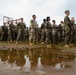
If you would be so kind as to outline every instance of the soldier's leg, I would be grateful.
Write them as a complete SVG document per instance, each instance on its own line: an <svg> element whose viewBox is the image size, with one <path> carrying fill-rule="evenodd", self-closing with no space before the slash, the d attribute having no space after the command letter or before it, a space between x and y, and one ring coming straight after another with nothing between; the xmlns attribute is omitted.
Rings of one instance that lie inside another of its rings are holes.
<svg viewBox="0 0 76 75"><path fill-rule="evenodd" d="M74 43L74 32L72 32L71 35L70 39L70 43Z"/></svg>
<svg viewBox="0 0 76 75"><path fill-rule="evenodd" d="M55 34L52 34L52 41L53 39L52 44L55 44Z"/></svg>
<svg viewBox="0 0 76 75"><path fill-rule="evenodd" d="M58 37L56 32L55 37L55 44L58 44ZM61 37L60 36L60 38L61 38Z"/></svg>
<svg viewBox="0 0 76 75"><path fill-rule="evenodd" d="M19 40L21 35L21 30L18 30L17 38L16 42L17 44Z"/></svg>
<svg viewBox="0 0 76 75"><path fill-rule="evenodd" d="M60 33L59 31L58 38L58 42L61 43L62 37L61 31Z"/></svg>
<svg viewBox="0 0 76 75"><path fill-rule="evenodd" d="M29 42L32 43L33 36L31 32L29 35Z"/></svg>
<svg viewBox="0 0 76 75"><path fill-rule="evenodd" d="M15 30L13 33L13 41L15 41Z"/></svg>
<svg viewBox="0 0 76 75"><path fill-rule="evenodd" d="M74 43L76 43L76 30L74 33Z"/></svg>
<svg viewBox="0 0 76 75"><path fill-rule="evenodd" d="M46 31L46 44L49 44L49 32Z"/></svg>
<svg viewBox="0 0 76 75"><path fill-rule="evenodd" d="M53 39L54 43L55 45L56 43L56 37L57 39L56 34L54 34L54 41Z"/></svg>
<svg viewBox="0 0 76 75"><path fill-rule="evenodd" d="M35 33L34 38L34 42L37 43L38 41L38 29Z"/></svg>
<svg viewBox="0 0 76 75"><path fill-rule="evenodd" d="M44 34L46 33L42 32L41 35L41 42L44 42L44 37L45 35Z"/></svg>
<svg viewBox="0 0 76 75"><path fill-rule="evenodd" d="M33 43L37 43L36 36L36 34L34 34L32 35L33 41Z"/></svg>
<svg viewBox="0 0 76 75"><path fill-rule="evenodd" d="M65 47L69 47L68 44L69 46L69 41L70 35L66 33L65 34Z"/></svg>

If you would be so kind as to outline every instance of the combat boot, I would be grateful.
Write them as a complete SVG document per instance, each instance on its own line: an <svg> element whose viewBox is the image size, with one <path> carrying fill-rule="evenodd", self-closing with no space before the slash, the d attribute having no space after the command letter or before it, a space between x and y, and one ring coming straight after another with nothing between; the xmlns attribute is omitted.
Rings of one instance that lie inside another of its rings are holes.
<svg viewBox="0 0 76 75"><path fill-rule="evenodd" d="M66 44L65 47L67 48L71 47L70 46Z"/></svg>

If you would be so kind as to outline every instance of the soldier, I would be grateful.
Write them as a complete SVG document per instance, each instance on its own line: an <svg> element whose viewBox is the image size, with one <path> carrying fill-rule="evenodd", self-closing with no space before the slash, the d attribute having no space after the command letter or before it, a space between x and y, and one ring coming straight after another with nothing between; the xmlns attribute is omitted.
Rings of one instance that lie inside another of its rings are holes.
<svg viewBox="0 0 76 75"><path fill-rule="evenodd" d="M17 38L17 24L18 24L16 19L15 22L15 41Z"/></svg>
<svg viewBox="0 0 76 75"><path fill-rule="evenodd" d="M43 23L41 25L41 41L43 45L45 41L45 27L46 19L43 19Z"/></svg>
<svg viewBox="0 0 76 75"><path fill-rule="evenodd" d="M51 36L51 28L50 17L47 17L46 20L45 26L45 30L46 34L45 32L46 36L46 43L48 47L50 43L51 45L51 39L52 41Z"/></svg>
<svg viewBox="0 0 76 75"><path fill-rule="evenodd" d="M6 23L4 23L4 25L2 27L2 41L5 41L6 42L8 38L8 26L7 28Z"/></svg>
<svg viewBox="0 0 76 75"><path fill-rule="evenodd" d="M62 43L64 43L65 39L65 26L63 21L62 23Z"/></svg>
<svg viewBox="0 0 76 75"><path fill-rule="evenodd" d="M15 25L13 23L13 19L9 25L10 34L10 38L11 42L15 40Z"/></svg>
<svg viewBox="0 0 76 75"><path fill-rule="evenodd" d="M37 38L35 37L39 37L36 35L38 35L37 30L38 32L38 25L35 19L36 19L36 15L33 15L32 18L34 18L30 21L29 34L29 41L31 46L32 44L32 43L37 41Z"/></svg>
<svg viewBox="0 0 76 75"><path fill-rule="evenodd" d="M52 27L52 44L57 44L57 28L56 21L54 20L52 20L52 24L53 22Z"/></svg>
<svg viewBox="0 0 76 75"><path fill-rule="evenodd" d="M26 27L26 42L30 41L29 40L29 34L28 27Z"/></svg>
<svg viewBox="0 0 76 75"><path fill-rule="evenodd" d="M60 24L58 26L58 33L57 34L58 38L58 42L61 43L62 41L62 27L63 21L60 21Z"/></svg>
<svg viewBox="0 0 76 75"><path fill-rule="evenodd" d="M70 43L74 44L74 26L75 20L73 16L71 19L71 34L70 39Z"/></svg>
<svg viewBox="0 0 76 75"><path fill-rule="evenodd" d="M16 44L18 44L19 39L21 38L22 42L25 42L25 32L26 26L24 22L23 23L23 18L21 18L21 22L18 23L17 27L17 31L18 31Z"/></svg>
<svg viewBox="0 0 76 75"><path fill-rule="evenodd" d="M0 41L2 41L2 29L0 25Z"/></svg>
<svg viewBox="0 0 76 75"><path fill-rule="evenodd" d="M69 43L71 30L71 22L69 17L68 16L70 15L70 11L68 10L66 10L65 13L66 15L64 19L65 29L65 47L69 47Z"/></svg>
<svg viewBox="0 0 76 75"><path fill-rule="evenodd" d="M74 43L76 43L76 24L74 24Z"/></svg>

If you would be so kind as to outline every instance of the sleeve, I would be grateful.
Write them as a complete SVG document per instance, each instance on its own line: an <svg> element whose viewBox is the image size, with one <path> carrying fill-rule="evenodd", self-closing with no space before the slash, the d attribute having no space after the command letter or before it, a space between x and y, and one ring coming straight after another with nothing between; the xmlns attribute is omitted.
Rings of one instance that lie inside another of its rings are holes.
<svg viewBox="0 0 76 75"><path fill-rule="evenodd" d="M34 23L32 19L30 22L30 27L33 28L34 27Z"/></svg>
<svg viewBox="0 0 76 75"><path fill-rule="evenodd" d="M70 25L70 19L67 17L64 18L64 23L68 25Z"/></svg>

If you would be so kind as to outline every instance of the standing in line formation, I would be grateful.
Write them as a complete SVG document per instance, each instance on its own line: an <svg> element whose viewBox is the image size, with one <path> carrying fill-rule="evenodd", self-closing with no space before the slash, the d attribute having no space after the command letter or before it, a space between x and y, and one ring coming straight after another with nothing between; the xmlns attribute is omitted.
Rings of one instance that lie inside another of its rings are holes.
<svg viewBox="0 0 76 75"><path fill-rule="evenodd" d="M50 45L62 43L66 44L65 45L65 47L70 47L69 44L72 43L70 44L75 44L76 42L76 26L74 17L70 18L72 19L69 18L70 12L69 10L66 10L65 13L64 21L60 21L60 24L58 25L56 24L56 20L52 20L52 24L51 21L50 23L51 19L48 15L45 20L44 18L43 21L43 22L40 27L37 26L39 26L36 20L36 15L32 15L32 20L30 20L30 26L28 27L27 28L25 22L24 24L24 20L22 17L21 20L18 24L16 20L16 26L13 22L13 20L10 21L12 22L8 22L9 26L7 27L5 22L4 24L1 28L0 26L0 41L10 42L8 43L15 41L17 45L18 44L20 40L22 43L29 42L30 45L38 43Z"/></svg>

